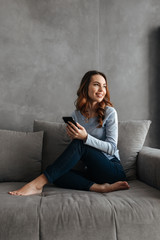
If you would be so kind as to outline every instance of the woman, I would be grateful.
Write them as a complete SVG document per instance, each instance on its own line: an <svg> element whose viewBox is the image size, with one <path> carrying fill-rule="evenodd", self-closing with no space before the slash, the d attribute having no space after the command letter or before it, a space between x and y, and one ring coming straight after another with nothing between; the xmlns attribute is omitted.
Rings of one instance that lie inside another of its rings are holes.
<svg viewBox="0 0 160 240"><path fill-rule="evenodd" d="M119 153L117 148L118 130L117 114L110 101L110 96L108 88L106 76L102 73L97 71L89 71L83 77L77 92L78 97L76 101L76 111L73 112L72 116L77 123L77 127L72 123L67 124L66 130L68 135L72 140L72 141L66 149L55 162L51 165L38 177L21 188L16 191L8 192L12 195L28 195L41 193L44 185L50 183L54 183L59 187L76 189L99 192L103 193L118 190L127 189L129 188L123 168L120 162ZM77 164L78 160L82 160L86 166L87 177L71 169Z"/></svg>

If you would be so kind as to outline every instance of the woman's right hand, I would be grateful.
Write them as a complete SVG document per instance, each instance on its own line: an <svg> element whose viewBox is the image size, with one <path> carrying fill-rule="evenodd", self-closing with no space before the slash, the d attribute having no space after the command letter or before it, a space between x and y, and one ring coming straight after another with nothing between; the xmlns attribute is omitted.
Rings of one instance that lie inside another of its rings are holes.
<svg viewBox="0 0 160 240"><path fill-rule="evenodd" d="M69 122L69 124L67 124L66 131L67 131L67 135L73 140L73 139L77 139L84 140L84 142L87 138L88 134L83 126L82 127L79 123L75 123L77 124L77 128L73 123Z"/></svg>

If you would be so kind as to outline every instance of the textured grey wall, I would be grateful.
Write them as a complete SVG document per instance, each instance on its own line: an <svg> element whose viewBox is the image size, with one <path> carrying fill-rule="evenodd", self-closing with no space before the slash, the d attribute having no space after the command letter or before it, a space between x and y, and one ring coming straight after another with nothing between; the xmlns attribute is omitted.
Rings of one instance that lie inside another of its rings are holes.
<svg viewBox="0 0 160 240"><path fill-rule="evenodd" d="M76 97L76 92L80 80L83 74L89 69L98 68L98 31L99 15L97 14L99 5L97 0L72 0L52 0L48 1L40 0L36 1L32 0L0 0L0 127L9 129L28 130L32 129L33 119L40 119L56 121L60 121L62 115L72 112L74 107L73 102Z"/></svg>
<svg viewBox="0 0 160 240"><path fill-rule="evenodd" d="M149 119L153 121L147 138L147 144L151 146L160 147L160 128L159 124L160 120L160 109L159 105L160 95L159 96L160 88L160 33L159 29L160 25L160 1L158 0L110 0L100 0L100 28L99 32L100 38L100 68L107 73L111 91L112 100L118 112L119 118L121 120L134 119Z"/></svg>
<svg viewBox="0 0 160 240"><path fill-rule="evenodd" d="M159 95L160 86L159 79L159 67L160 63L159 59L160 19L160 0L55 0L0 0L0 128L29 131L27 130L32 130L33 120L38 119L53 121L61 121L61 116L72 113L74 107L73 102L76 97L76 91L80 80L84 73L91 69L98 69L105 72L108 77L109 85L111 93L111 99L115 106L118 112L119 120L138 119L151 119L153 123L148 136L147 143L151 146L160 147L160 131L159 122L160 118Z"/></svg>

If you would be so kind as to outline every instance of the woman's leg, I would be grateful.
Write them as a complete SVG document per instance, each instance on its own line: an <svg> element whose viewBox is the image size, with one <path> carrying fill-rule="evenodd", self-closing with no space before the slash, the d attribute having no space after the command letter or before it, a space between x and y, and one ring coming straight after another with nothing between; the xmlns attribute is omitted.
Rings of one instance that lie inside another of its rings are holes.
<svg viewBox="0 0 160 240"><path fill-rule="evenodd" d="M52 183L57 179L66 173L72 168L76 165L76 164L81 158L85 151L83 141L79 140L73 140L65 150L55 162L46 169L46 171L38 177L21 188L15 191L8 192L10 193L8 194L15 195L30 195L38 193L41 193L42 191L43 186L48 183Z"/></svg>
<svg viewBox="0 0 160 240"><path fill-rule="evenodd" d="M93 158L89 159L87 158L93 156L93 151L94 149L94 153L99 152L101 152L100 151L88 146L83 144L83 141L79 140L73 140L71 143L55 162L46 169L43 174L26 185L20 189L16 191L10 192L8 193L15 195L28 195L37 193L41 192L44 185L48 183L52 183L64 175L75 166L78 161L83 157L84 161L85 161L89 168L93 165L93 169L95 172L96 168L96 165L99 166L99 160L94 157L94 161L92 161L92 159ZM88 190L100 192L104 192L111 191L111 188L109 184L95 184L93 183ZM119 189L119 187L123 187L124 188L120 182L117 186L114 186L114 190ZM97 172L99 175L99 171L97 168ZM92 152L92 154L91 155L88 153ZM105 174L109 174L106 171Z"/></svg>
<svg viewBox="0 0 160 240"><path fill-rule="evenodd" d="M117 190L126 189L130 188L129 187L128 183L126 181L126 176L122 166L119 160L115 158L111 160L109 160L101 151L94 148L88 146L87 149L86 153L83 158L82 161L84 161L87 166L87 170L88 176L91 180L95 182L96 183L92 185L89 190L91 191L102 192L109 192Z"/></svg>
<svg viewBox="0 0 160 240"><path fill-rule="evenodd" d="M87 172L90 178L96 182L97 183L101 184L105 182L109 183L113 183L117 181L126 181L126 176L120 161L116 158L114 158L111 160L108 159L101 151L91 147L88 147L86 153L82 159L81 160L86 164L87 168Z"/></svg>
<svg viewBox="0 0 160 240"><path fill-rule="evenodd" d="M66 173L74 167L83 156L85 154L86 150L86 146L84 145L82 140L73 140L65 150L56 160L52 165L48 166L46 170L43 172L44 174L47 178L50 183L54 183L55 181Z"/></svg>
<svg viewBox="0 0 160 240"><path fill-rule="evenodd" d="M15 191L13 191L7 192L11 195L25 195L25 196L27 195L40 194L42 191L44 185L48 183L48 181L45 175L43 174L41 174L41 175L32 181L28 183L21 188Z"/></svg>
<svg viewBox="0 0 160 240"><path fill-rule="evenodd" d="M129 187L128 183L124 181L119 181L112 184L105 183L103 184L98 184L93 181L87 178L89 177L84 176L80 173L73 170L71 170L59 178L54 182L56 186L63 188L80 190L91 191L103 193L109 192L117 190L128 189Z"/></svg>
<svg viewBox="0 0 160 240"><path fill-rule="evenodd" d="M85 150L83 156L82 161L84 161L88 168L88 174L83 175L73 170L71 170L64 174L56 180L53 182L58 186L64 188L73 189L84 190L88 190L98 192L109 192L122 189L128 189L129 187L128 183L125 181L126 177L123 169L118 159L109 160L102 152L96 149L89 146L84 145Z"/></svg>
<svg viewBox="0 0 160 240"><path fill-rule="evenodd" d="M90 188L94 183L94 182L88 179L85 175L86 174L73 170L71 170L69 171L55 181L54 184L58 187L60 187L70 189L83 190L88 191Z"/></svg>

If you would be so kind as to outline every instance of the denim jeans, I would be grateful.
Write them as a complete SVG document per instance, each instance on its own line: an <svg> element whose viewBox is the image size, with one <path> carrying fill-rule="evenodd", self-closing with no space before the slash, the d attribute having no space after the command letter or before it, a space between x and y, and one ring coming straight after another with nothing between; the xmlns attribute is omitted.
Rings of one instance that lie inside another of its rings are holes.
<svg viewBox="0 0 160 240"><path fill-rule="evenodd" d="M98 184L107 183L113 183L117 181L125 181L126 177L122 166L120 162L116 157L111 160L109 160L101 151L97 149L84 144L82 140L73 140L65 150L56 160L52 165L48 166L46 170L42 173L48 178L49 183L53 183L58 187L74 189L83 190L89 190L91 186L95 183L100 183ZM76 165L79 160L81 160L85 163L86 167L86 173L81 173L71 169Z"/></svg>

